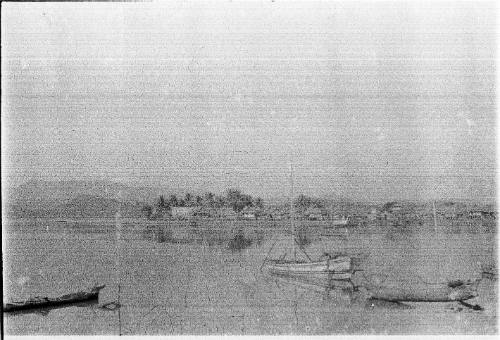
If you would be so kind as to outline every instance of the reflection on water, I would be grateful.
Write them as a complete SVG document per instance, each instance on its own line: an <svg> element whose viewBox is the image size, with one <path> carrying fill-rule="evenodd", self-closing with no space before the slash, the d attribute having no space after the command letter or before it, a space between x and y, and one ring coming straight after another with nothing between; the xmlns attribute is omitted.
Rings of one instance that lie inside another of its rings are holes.
<svg viewBox="0 0 500 340"><path fill-rule="evenodd" d="M400 302L396 302L380 300L372 299L367 299L369 300L365 300L365 308L368 309L379 309L404 310L413 309L416 307L414 307L409 304Z"/></svg>
<svg viewBox="0 0 500 340"><path fill-rule="evenodd" d="M239 230L229 241L228 245L228 249L232 251L240 251L251 246L253 244L253 240L250 238L245 237L243 230Z"/></svg>
<svg viewBox="0 0 500 340"><path fill-rule="evenodd" d="M308 287L302 283L292 283L267 277L260 272L260 267L272 245L276 244L269 258L283 254L289 247L290 236L286 225L260 225L255 222L232 222L225 225L216 221L192 224L185 222L161 222L163 230L170 230L161 243L155 237L157 226L144 221L124 220L122 224L122 243L120 257L116 262L114 220L63 221L19 220L4 222L4 296L8 299L21 300L30 296L56 296L98 284L107 284L99 297L100 305L117 300L117 285L121 286L120 307L122 331L125 335L142 334L314 334L489 333L496 333L496 283L490 280L483 280L476 303L484 307L484 311L457 315L444 304L408 304L411 308L389 305L378 302L367 305L362 292L353 292L339 286ZM429 281L469 277L476 263L495 264L495 234L488 233L431 235L416 231L387 238L385 231L352 228L342 233L342 237L323 236L320 230L309 227L304 236L311 241L305 247L311 258L319 258L325 251L355 254L359 266L367 274L387 273L391 281L417 274ZM4 327L6 334L118 334L118 311L91 307L83 308L70 307L50 310L48 314L19 314L5 319ZM235 239L244 246L233 252L228 246ZM121 263L121 276L117 277L116 263Z"/></svg>
<svg viewBox="0 0 500 340"><path fill-rule="evenodd" d="M325 277L323 280L318 279L316 280L310 280L302 276L267 274L267 282L273 282L278 288L293 287L299 288L302 292L313 292L321 294L326 298L334 300L341 300L350 304L353 300L354 295L356 294L352 286L349 282L343 281L332 280Z"/></svg>

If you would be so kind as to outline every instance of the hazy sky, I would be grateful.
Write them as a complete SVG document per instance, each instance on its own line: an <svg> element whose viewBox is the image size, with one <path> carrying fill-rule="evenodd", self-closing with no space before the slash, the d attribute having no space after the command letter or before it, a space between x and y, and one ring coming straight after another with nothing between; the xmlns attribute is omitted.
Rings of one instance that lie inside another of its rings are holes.
<svg viewBox="0 0 500 340"><path fill-rule="evenodd" d="M289 194L289 163L293 159L296 192L320 195L332 194L367 200L412 199L447 197L482 199L495 197L495 5L487 2L397 3L373 2L286 3L274 2L180 4L176 5L140 4L2 3L2 163L4 180L13 185L32 179L108 179L182 189L221 191L232 186L266 197Z"/></svg>

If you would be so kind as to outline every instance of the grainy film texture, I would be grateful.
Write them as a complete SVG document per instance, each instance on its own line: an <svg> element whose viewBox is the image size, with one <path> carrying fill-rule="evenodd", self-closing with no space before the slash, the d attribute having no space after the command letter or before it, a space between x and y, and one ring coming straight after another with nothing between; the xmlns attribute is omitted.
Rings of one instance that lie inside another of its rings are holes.
<svg viewBox="0 0 500 340"><path fill-rule="evenodd" d="M496 5L492 2L228 2L183 3L2 3L2 178L3 324L5 335L220 335L457 334L497 334L497 238L495 113Z"/></svg>

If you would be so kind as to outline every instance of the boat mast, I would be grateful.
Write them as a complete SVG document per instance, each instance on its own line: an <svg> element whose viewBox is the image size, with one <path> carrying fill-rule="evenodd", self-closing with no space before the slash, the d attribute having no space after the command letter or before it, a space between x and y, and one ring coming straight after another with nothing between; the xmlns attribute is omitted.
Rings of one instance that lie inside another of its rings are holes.
<svg viewBox="0 0 500 340"><path fill-rule="evenodd" d="M434 226L434 230L437 231L437 225L436 214L435 201L433 201L433 210Z"/></svg>
<svg viewBox="0 0 500 340"><path fill-rule="evenodd" d="M117 278L116 278L118 285L118 295L117 299L118 309L119 336L123 335L122 334L121 325L121 303L120 299L121 291L121 269L120 265L121 245L121 215L119 211L115 215L116 237L116 272Z"/></svg>
<svg viewBox="0 0 500 340"><path fill-rule="evenodd" d="M293 178L293 164L294 163L290 162L290 217L292 233L292 244L293 248L294 262L296 259L296 255L295 238L295 234L294 213L294 208L293 199L294 195Z"/></svg>

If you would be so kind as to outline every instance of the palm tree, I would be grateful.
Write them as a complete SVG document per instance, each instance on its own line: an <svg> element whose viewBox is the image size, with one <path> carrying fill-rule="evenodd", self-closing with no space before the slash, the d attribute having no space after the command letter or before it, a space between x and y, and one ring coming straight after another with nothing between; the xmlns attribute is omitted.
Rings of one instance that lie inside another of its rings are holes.
<svg viewBox="0 0 500 340"><path fill-rule="evenodd" d="M221 196L216 196L214 202L215 207L217 208L221 208L225 206L226 204L225 198Z"/></svg>
<svg viewBox="0 0 500 340"><path fill-rule="evenodd" d="M213 193L209 192L204 195L205 204L209 206L210 207L214 207L215 200L214 199L215 195Z"/></svg>
<svg viewBox="0 0 500 340"><path fill-rule="evenodd" d="M170 195L169 201L169 205L172 206L178 206L178 200L175 194L171 194L173 195Z"/></svg>
<svg viewBox="0 0 500 340"><path fill-rule="evenodd" d="M196 198L196 206L202 206L203 200L201 196L197 195Z"/></svg>
<svg viewBox="0 0 500 340"><path fill-rule="evenodd" d="M255 200L255 201L254 205L259 208L262 209L263 207L263 202L262 198L258 197Z"/></svg>
<svg viewBox="0 0 500 340"><path fill-rule="evenodd" d="M191 206L192 204L192 194L188 193L186 193L184 199L185 205L187 206Z"/></svg>
<svg viewBox="0 0 500 340"><path fill-rule="evenodd" d="M158 207L161 209L165 208L167 206L166 203L165 199L163 195L160 195L158 203Z"/></svg>

